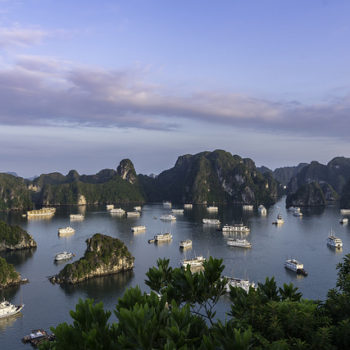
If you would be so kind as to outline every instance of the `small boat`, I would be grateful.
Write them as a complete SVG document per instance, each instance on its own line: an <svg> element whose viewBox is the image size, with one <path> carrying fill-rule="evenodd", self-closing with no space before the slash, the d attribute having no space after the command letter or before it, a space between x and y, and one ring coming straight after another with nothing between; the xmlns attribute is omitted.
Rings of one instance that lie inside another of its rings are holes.
<svg viewBox="0 0 350 350"><path fill-rule="evenodd" d="M146 226L133 226L135 227L131 227L131 231L135 233L140 232L142 232L146 230Z"/></svg>
<svg viewBox="0 0 350 350"><path fill-rule="evenodd" d="M75 229L69 226L68 226L64 228L59 228L58 231L58 235L61 236L67 236L71 235L75 233Z"/></svg>
<svg viewBox="0 0 350 350"><path fill-rule="evenodd" d="M350 209L340 209L340 213L343 215L350 215Z"/></svg>
<svg viewBox="0 0 350 350"><path fill-rule="evenodd" d="M254 206L252 205L243 205L242 208L244 210L250 211L254 209Z"/></svg>
<svg viewBox="0 0 350 350"><path fill-rule="evenodd" d="M181 241L180 242L179 247L183 249L189 248L192 247L192 240L188 239Z"/></svg>
<svg viewBox="0 0 350 350"><path fill-rule="evenodd" d="M184 213L184 209L172 209L172 213L175 214L183 214Z"/></svg>
<svg viewBox="0 0 350 350"><path fill-rule="evenodd" d="M171 208L172 207L172 203L168 201L164 201L163 204L163 206L167 208Z"/></svg>
<svg viewBox="0 0 350 350"><path fill-rule="evenodd" d="M134 209L136 211L141 211L142 210L141 206L134 206L133 210Z"/></svg>
<svg viewBox="0 0 350 350"><path fill-rule="evenodd" d="M343 245L342 240L334 235L332 232L331 234L327 239L327 244L329 247L336 248L341 248Z"/></svg>
<svg viewBox="0 0 350 350"><path fill-rule="evenodd" d="M247 280L236 278L224 276L227 280L227 284L226 282L225 289L226 293L229 293L231 289L231 287L239 287L243 289L246 293L248 293L250 288L251 287L255 289L257 288L254 282L249 282L251 281Z"/></svg>
<svg viewBox="0 0 350 350"><path fill-rule="evenodd" d="M121 208L114 208L109 211L112 215L113 214L124 215L125 214L125 210L124 210Z"/></svg>
<svg viewBox="0 0 350 350"><path fill-rule="evenodd" d="M187 259L183 260L181 264L183 267L187 267L187 265L190 265L190 267L202 267L204 262L207 260L202 256L198 256L192 259Z"/></svg>
<svg viewBox="0 0 350 350"><path fill-rule="evenodd" d="M84 220L84 215L80 214L70 214L70 219L71 221L75 221Z"/></svg>
<svg viewBox="0 0 350 350"><path fill-rule="evenodd" d="M212 212L218 212L218 207L216 206L208 206L207 209L207 211Z"/></svg>
<svg viewBox="0 0 350 350"><path fill-rule="evenodd" d="M63 252L56 254L55 259L53 260L58 261L68 260L74 257L76 255L74 254L73 253L64 251L65 252Z"/></svg>
<svg viewBox="0 0 350 350"><path fill-rule="evenodd" d="M194 206L190 203L185 203L184 205L184 209L192 209L193 207Z"/></svg>
<svg viewBox="0 0 350 350"><path fill-rule="evenodd" d="M251 248L252 246L250 242L244 239L230 239L227 241L227 245L235 247L246 248Z"/></svg>
<svg viewBox="0 0 350 350"><path fill-rule="evenodd" d="M259 205L258 207L258 211L261 216L266 216L267 214L267 210L265 206L263 205Z"/></svg>
<svg viewBox="0 0 350 350"><path fill-rule="evenodd" d="M237 232L248 233L250 232L250 228L246 226L241 223L241 224L228 225L224 225L222 228L222 232Z"/></svg>
<svg viewBox="0 0 350 350"><path fill-rule="evenodd" d="M49 341L53 341L55 338L54 334L50 334L44 330L42 329L34 329L36 330L32 330L30 334L23 337L22 340L23 343L29 343L33 346L35 347L39 346L40 343L47 340Z"/></svg>
<svg viewBox="0 0 350 350"><path fill-rule="evenodd" d="M295 259L287 259L284 264L284 266L285 268L295 272L298 274L303 274L301 275L307 276L308 274L305 270L303 264L301 263Z"/></svg>
<svg viewBox="0 0 350 350"><path fill-rule="evenodd" d="M202 220L203 224L216 225L220 225L220 220L216 219L203 218Z"/></svg>
<svg viewBox="0 0 350 350"><path fill-rule="evenodd" d="M295 207L294 210L293 215L297 217L299 217L303 216L303 214L300 209L299 207Z"/></svg>
<svg viewBox="0 0 350 350"><path fill-rule="evenodd" d="M107 204L106 206L106 210L109 211L113 209L114 209L114 205L112 204Z"/></svg>
<svg viewBox="0 0 350 350"><path fill-rule="evenodd" d="M348 218L342 218L340 221L341 224L348 224Z"/></svg>
<svg viewBox="0 0 350 350"><path fill-rule="evenodd" d="M153 239L148 240L148 243L152 243L167 242L172 240L172 235L170 233L166 233L164 234L159 234L155 235Z"/></svg>
<svg viewBox="0 0 350 350"><path fill-rule="evenodd" d="M281 214L278 214L277 218L278 219L271 224L280 225L284 223L284 221L282 217Z"/></svg>
<svg viewBox="0 0 350 350"><path fill-rule="evenodd" d="M160 220L167 221L175 221L176 219L177 218L173 215L169 214L168 215L164 215L160 216Z"/></svg>
<svg viewBox="0 0 350 350"><path fill-rule="evenodd" d="M140 212L138 211L130 211L132 212L127 212L126 214L128 218L131 217L140 217Z"/></svg>
<svg viewBox="0 0 350 350"><path fill-rule="evenodd" d="M25 304L18 305L14 305L4 299L1 303L0 301L0 319L4 318L9 317L18 313L23 309L24 305Z"/></svg>

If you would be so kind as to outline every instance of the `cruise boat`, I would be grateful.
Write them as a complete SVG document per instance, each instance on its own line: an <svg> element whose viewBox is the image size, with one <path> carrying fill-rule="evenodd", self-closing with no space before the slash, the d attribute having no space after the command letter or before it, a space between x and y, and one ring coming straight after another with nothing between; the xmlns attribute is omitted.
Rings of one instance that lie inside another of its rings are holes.
<svg viewBox="0 0 350 350"><path fill-rule="evenodd" d="M222 232L235 232L248 233L250 232L250 228L246 226L241 223L241 224L228 225L224 225L222 228Z"/></svg>
<svg viewBox="0 0 350 350"><path fill-rule="evenodd" d="M160 220L167 221L175 221L176 219L177 218L173 215L169 214L165 215L160 216Z"/></svg>
<svg viewBox="0 0 350 350"><path fill-rule="evenodd" d="M340 209L340 213L343 215L350 215L350 209Z"/></svg>
<svg viewBox="0 0 350 350"><path fill-rule="evenodd" d="M218 212L218 207L216 206L208 206L207 209L207 211L212 212Z"/></svg>
<svg viewBox="0 0 350 350"><path fill-rule="evenodd" d="M25 304L18 305L14 305L9 302L10 301L2 300L4 301L0 302L0 319L3 318L5 318L14 315L18 313L23 309L24 305Z"/></svg>
<svg viewBox="0 0 350 350"><path fill-rule="evenodd" d="M203 224L216 225L220 225L220 220L216 219L203 218L202 220Z"/></svg>
<svg viewBox="0 0 350 350"><path fill-rule="evenodd" d="M165 233L163 234L158 234L154 236L154 241L157 242L168 241L172 240L172 234L170 233Z"/></svg>
<svg viewBox="0 0 350 350"><path fill-rule="evenodd" d="M172 213L175 214L183 214L184 213L184 209L172 209Z"/></svg>
<svg viewBox="0 0 350 350"><path fill-rule="evenodd" d="M75 221L84 220L84 215L82 214L70 214L70 219L71 221Z"/></svg>
<svg viewBox="0 0 350 350"><path fill-rule="evenodd" d="M172 203L168 201L164 201L163 204L163 206L167 208L171 208L172 207Z"/></svg>
<svg viewBox="0 0 350 350"><path fill-rule="evenodd" d="M341 248L343 245L342 240L339 238L338 238L332 234L327 238L327 245L334 248Z"/></svg>
<svg viewBox="0 0 350 350"><path fill-rule="evenodd" d="M254 209L254 206L252 205L243 205L242 208L244 210L249 210L250 211Z"/></svg>
<svg viewBox="0 0 350 350"><path fill-rule="evenodd" d="M263 205L259 205L258 207L258 211L261 216L266 216L267 214L267 210L265 206Z"/></svg>
<svg viewBox="0 0 350 350"><path fill-rule="evenodd" d="M113 209L114 209L114 205L112 204L107 204L106 206L106 210L109 211Z"/></svg>
<svg viewBox="0 0 350 350"><path fill-rule="evenodd" d="M58 261L68 260L74 257L76 255L74 254L73 253L64 251L65 252L63 252L56 254L55 259L53 260Z"/></svg>
<svg viewBox="0 0 350 350"><path fill-rule="evenodd" d="M59 228L58 231L58 235L61 236L66 236L71 235L75 233L75 229L69 226L64 228Z"/></svg>
<svg viewBox="0 0 350 350"><path fill-rule="evenodd" d="M42 209L36 210L27 211L27 216L28 218L35 217L48 216L52 216L55 214L56 210L56 208L48 207L43 207Z"/></svg>
<svg viewBox="0 0 350 350"><path fill-rule="evenodd" d="M235 247L247 248L251 248L252 246L250 242L249 242L245 239L230 239L227 241L227 245Z"/></svg>
<svg viewBox="0 0 350 350"><path fill-rule="evenodd" d="M293 215L297 217L299 217L303 216L303 214L300 209L299 207L295 207L294 210Z"/></svg>
<svg viewBox="0 0 350 350"><path fill-rule="evenodd" d="M113 214L124 215L125 214L125 210L124 210L121 208L114 208L109 211L112 215Z"/></svg>
<svg viewBox="0 0 350 350"><path fill-rule="evenodd" d="M140 217L140 212L138 211L130 211L132 212L128 212L126 213L127 217Z"/></svg>
<svg viewBox="0 0 350 350"><path fill-rule="evenodd" d="M280 225L284 223L284 221L282 217L281 214L278 214L277 218L278 219L271 224Z"/></svg>
<svg viewBox="0 0 350 350"><path fill-rule="evenodd" d="M231 287L239 287L243 289L246 293L248 293L250 288L251 287L255 289L257 288L254 282L249 282L251 281L247 280L236 278L224 276L227 280L227 284L226 282L225 289L226 293L229 293L231 289Z"/></svg>
<svg viewBox="0 0 350 350"><path fill-rule="evenodd" d="M141 206L134 206L133 210L134 209L136 211L141 211L142 210Z"/></svg>
<svg viewBox="0 0 350 350"><path fill-rule="evenodd" d="M297 273L297 274L301 274L305 276L309 275L308 274L305 270L303 264L298 261L295 259L287 259L284 264L284 267Z"/></svg>
<svg viewBox="0 0 350 350"><path fill-rule="evenodd" d="M187 267L187 265L190 265L190 267L202 267L204 262L207 260L202 256L198 256L192 259L187 259L183 260L181 264L182 264L183 267Z"/></svg>
<svg viewBox="0 0 350 350"><path fill-rule="evenodd" d="M131 227L131 231L135 233L140 232L142 232L146 230L146 226L133 226L135 227Z"/></svg>
<svg viewBox="0 0 350 350"><path fill-rule="evenodd" d="M192 209L193 207L194 206L190 203L185 203L184 205L184 209Z"/></svg>
<svg viewBox="0 0 350 350"><path fill-rule="evenodd" d="M179 244L180 248L184 249L192 247L192 240L188 239L184 240L179 242L181 243Z"/></svg>
<svg viewBox="0 0 350 350"><path fill-rule="evenodd" d="M341 218L340 223L343 224L348 224L348 218Z"/></svg>

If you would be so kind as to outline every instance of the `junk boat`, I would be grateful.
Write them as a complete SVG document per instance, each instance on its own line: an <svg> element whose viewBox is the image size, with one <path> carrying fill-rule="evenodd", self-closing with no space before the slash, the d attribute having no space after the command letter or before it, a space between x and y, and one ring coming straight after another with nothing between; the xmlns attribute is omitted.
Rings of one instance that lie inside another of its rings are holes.
<svg viewBox="0 0 350 350"><path fill-rule="evenodd" d="M175 221L176 219L177 218L173 215L169 214L168 215L164 215L160 216L160 220L167 221Z"/></svg>
<svg viewBox="0 0 350 350"><path fill-rule="evenodd" d="M341 224L348 224L348 218L342 218L340 221Z"/></svg>
<svg viewBox="0 0 350 350"><path fill-rule="evenodd" d="M0 319L8 317L14 315L18 313L23 309L24 305L25 304L18 305L14 305L4 299L1 303L0 301Z"/></svg>
<svg viewBox="0 0 350 350"><path fill-rule="evenodd" d="M172 207L172 203L168 201L164 201L163 204L163 206L167 208L171 208Z"/></svg>
<svg viewBox="0 0 350 350"><path fill-rule="evenodd" d="M66 236L71 235L75 233L75 229L69 226L64 228L59 228L58 231L58 235L61 236Z"/></svg>
<svg viewBox="0 0 350 350"><path fill-rule="evenodd" d="M107 212L108 211L114 209L114 205L112 204L107 204L106 207Z"/></svg>
<svg viewBox="0 0 350 350"><path fill-rule="evenodd" d="M70 219L71 221L78 220L84 220L84 215L80 214L70 214Z"/></svg>
<svg viewBox="0 0 350 350"><path fill-rule="evenodd" d="M278 214L277 218L278 219L271 224L280 225L284 223L284 221L281 214Z"/></svg>
<svg viewBox="0 0 350 350"><path fill-rule="evenodd" d="M251 248L252 247L251 243L244 239L230 239L227 241L227 245L235 247L247 248Z"/></svg>
<svg viewBox="0 0 350 350"><path fill-rule="evenodd" d="M184 209L192 209L193 207L194 206L190 203L185 203L184 205Z"/></svg>
<svg viewBox="0 0 350 350"><path fill-rule="evenodd" d="M140 217L140 212L138 211L129 211L131 212L127 212L126 214L128 218L131 217Z"/></svg>
<svg viewBox="0 0 350 350"><path fill-rule="evenodd" d="M202 220L203 224L218 225L220 225L220 220L216 219L203 218Z"/></svg>
<svg viewBox="0 0 350 350"><path fill-rule="evenodd" d="M297 273L298 274L303 274L301 275L307 276L308 274L305 270L303 264L299 262L295 259L287 259L284 264L284 267Z"/></svg>
<svg viewBox="0 0 350 350"><path fill-rule="evenodd" d="M343 215L350 215L350 209L340 209L340 213Z"/></svg>
<svg viewBox="0 0 350 350"><path fill-rule="evenodd" d="M188 239L181 241L180 242L179 247L183 249L189 248L192 247L192 240Z"/></svg>
<svg viewBox="0 0 350 350"><path fill-rule="evenodd" d="M56 335L47 333L45 330L41 329L34 329L36 330L32 330L30 334L23 337L22 340L23 343L29 343L33 346L35 347L39 346L42 342L47 340L49 341L53 341L55 338L55 336Z"/></svg>
<svg viewBox="0 0 350 350"><path fill-rule="evenodd" d="M142 210L141 206L135 206L133 209L136 211L141 211Z"/></svg>
<svg viewBox="0 0 350 350"><path fill-rule="evenodd" d="M133 226L135 227L131 227L131 231L135 233L144 231L146 230L146 226Z"/></svg>
<svg viewBox="0 0 350 350"><path fill-rule="evenodd" d="M52 216L55 214L56 210L56 208L46 207L41 208L43 209L27 211L27 216L28 218L42 216Z"/></svg>
<svg viewBox="0 0 350 350"><path fill-rule="evenodd" d="M202 267L204 262L207 260L202 256L198 256L192 259L187 259L183 260L181 264L183 267L187 267L187 265L190 265L191 269L193 267Z"/></svg>
<svg viewBox="0 0 350 350"><path fill-rule="evenodd" d="M301 212L299 207L295 207L294 210L293 215L297 217L299 217L303 216L303 213Z"/></svg>
<svg viewBox="0 0 350 350"><path fill-rule="evenodd" d="M125 210L124 210L121 208L114 208L109 211L111 214L116 214L123 215L125 214Z"/></svg>
<svg viewBox="0 0 350 350"><path fill-rule="evenodd" d="M337 237L332 234L327 238L327 245L333 248L340 248L344 245L343 244L341 239Z"/></svg>
<svg viewBox="0 0 350 350"><path fill-rule="evenodd" d="M63 252L56 254L55 259L53 260L58 261L68 260L74 257L76 255L74 254L73 253L64 251L65 252Z"/></svg>
<svg viewBox="0 0 350 350"><path fill-rule="evenodd" d="M231 287L239 287L243 289L244 291L248 293L249 292L249 288L251 287L255 289L257 288L254 282L251 282L248 280L241 279L237 278L229 277L225 276L225 277L227 280L227 282L225 286L226 293L229 293L231 289Z"/></svg>
<svg viewBox="0 0 350 350"><path fill-rule="evenodd" d="M175 214L183 214L184 213L184 209L172 209L172 213Z"/></svg>
<svg viewBox="0 0 350 350"><path fill-rule="evenodd" d="M248 233L250 232L250 228L246 226L245 227L242 223L240 224L228 225L224 225L222 228L222 232L237 232Z"/></svg>
<svg viewBox="0 0 350 350"><path fill-rule="evenodd" d="M218 207L216 206L208 206L207 209L207 211L212 212L218 212Z"/></svg>
<svg viewBox="0 0 350 350"><path fill-rule="evenodd" d="M243 205L242 208L243 210L247 210L250 211L254 209L254 206L252 205Z"/></svg>
<svg viewBox="0 0 350 350"><path fill-rule="evenodd" d="M168 233L164 233L166 234L158 234L154 236L154 238L149 240L148 242L151 243L166 242L172 240L172 234Z"/></svg>
<svg viewBox="0 0 350 350"><path fill-rule="evenodd" d="M258 207L258 211L261 216L266 216L267 214L267 210L265 206L263 205L259 205Z"/></svg>

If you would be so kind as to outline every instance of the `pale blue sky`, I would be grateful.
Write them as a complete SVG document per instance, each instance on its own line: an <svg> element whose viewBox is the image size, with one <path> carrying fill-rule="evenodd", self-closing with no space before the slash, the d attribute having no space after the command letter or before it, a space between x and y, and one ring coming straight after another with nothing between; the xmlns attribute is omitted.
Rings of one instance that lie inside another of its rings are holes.
<svg viewBox="0 0 350 350"><path fill-rule="evenodd" d="M156 173L173 165L178 155L220 148L252 159L259 165L265 164L271 168L314 160L326 162L336 155L350 156L349 120L350 110L350 1L281 0L181 1L132 1L0 0L0 145L0 171L15 171L24 176L56 171L66 172L73 167L81 173L93 173L103 168L116 167L121 158L130 157L139 173Z"/></svg>

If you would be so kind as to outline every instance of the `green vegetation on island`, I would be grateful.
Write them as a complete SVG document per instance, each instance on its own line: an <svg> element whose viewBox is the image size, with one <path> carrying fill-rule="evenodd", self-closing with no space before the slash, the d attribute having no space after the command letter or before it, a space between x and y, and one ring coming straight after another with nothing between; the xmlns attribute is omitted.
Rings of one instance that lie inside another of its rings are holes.
<svg viewBox="0 0 350 350"><path fill-rule="evenodd" d="M197 349L282 350L305 350L309 349L326 350L341 350L350 349L350 254L337 266L338 274L336 288L330 290L325 301L303 299L299 290L290 283L278 288L274 278L268 278L255 289L251 287L248 293L239 287L231 288L229 295L230 302L225 320L218 320L215 313L217 302L225 292L226 279L222 277L223 268L222 260L210 258L204 265L204 272L193 273L188 269L170 267L168 259L158 259L157 266L148 270L146 283L155 293L142 293L138 287L128 289L113 310L118 322L108 322L112 312L103 310L103 303L94 304L93 300L80 300L75 310L70 312L73 322L63 323L52 329L56 337L54 342L41 345L41 349L71 350L90 349L142 349L193 350Z"/></svg>
<svg viewBox="0 0 350 350"><path fill-rule="evenodd" d="M0 220L0 251L11 250L24 249L36 247L37 245L32 236L30 235L24 230L20 227L16 225L16 226L9 225L3 221Z"/></svg>
<svg viewBox="0 0 350 350"><path fill-rule="evenodd" d="M7 262L4 258L0 257L0 289L3 288L9 287L9 286L17 284L21 282L21 278L19 273L15 270L13 265L8 263Z"/></svg>
<svg viewBox="0 0 350 350"><path fill-rule="evenodd" d="M74 263L68 264L59 272L59 274L50 278L51 282L56 283L64 283L75 284L92 277L112 274L132 269L134 265L134 258L128 250L125 244L121 240L97 233L91 238L86 240L87 248L83 257Z"/></svg>

